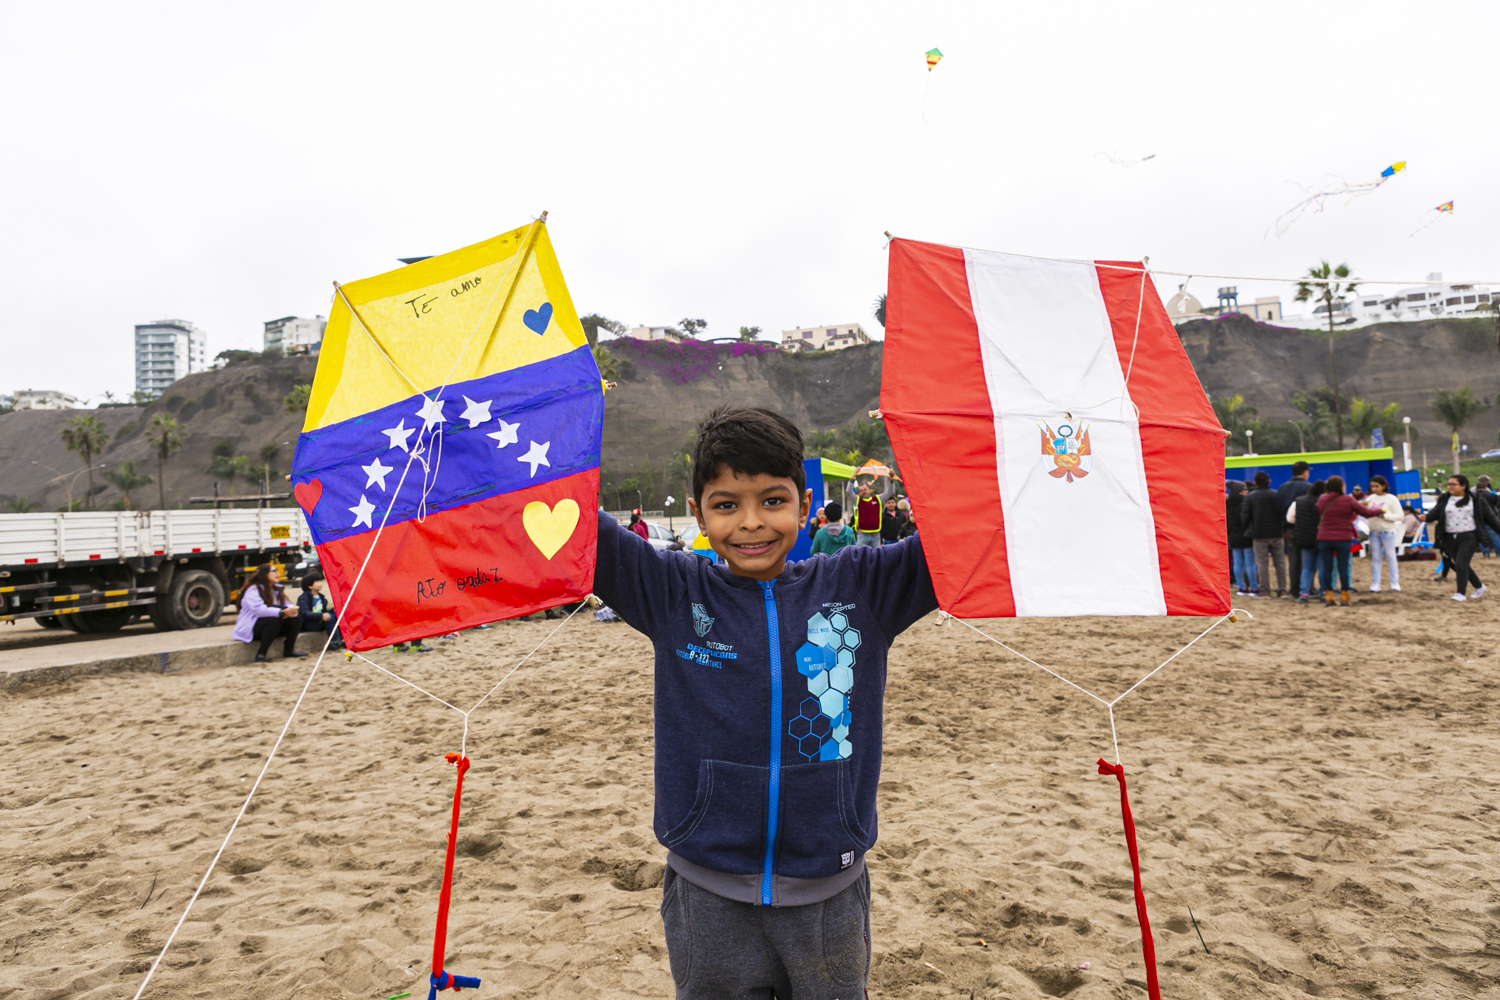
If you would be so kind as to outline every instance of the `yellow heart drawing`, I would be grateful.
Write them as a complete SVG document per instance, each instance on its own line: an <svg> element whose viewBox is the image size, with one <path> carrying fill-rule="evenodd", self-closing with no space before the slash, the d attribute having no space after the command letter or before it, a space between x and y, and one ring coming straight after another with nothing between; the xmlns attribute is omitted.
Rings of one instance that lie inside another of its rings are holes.
<svg viewBox="0 0 1500 1000"><path fill-rule="evenodd" d="M522 517L524 527L529 538L549 561L572 535L580 519L580 508L572 498L563 498L551 509L542 501L532 501L524 507Z"/></svg>

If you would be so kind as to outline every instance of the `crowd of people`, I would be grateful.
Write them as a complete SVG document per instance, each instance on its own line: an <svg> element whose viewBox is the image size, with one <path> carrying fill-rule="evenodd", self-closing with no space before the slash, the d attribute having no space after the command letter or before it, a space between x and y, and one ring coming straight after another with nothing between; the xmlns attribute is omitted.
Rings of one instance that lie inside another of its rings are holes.
<svg viewBox="0 0 1500 1000"><path fill-rule="evenodd" d="M848 525L844 523L844 504L838 501L828 502L809 517L806 531L811 540L813 554L832 554L849 545L879 546L893 544L917 533L916 521L908 499L896 496L894 483L884 493L876 494L870 484L862 484L854 489L853 514Z"/></svg>
<svg viewBox="0 0 1500 1000"><path fill-rule="evenodd" d="M1437 579L1446 583L1450 570L1457 576L1453 601L1479 600L1488 592L1472 565L1477 554L1500 552L1500 496L1493 491L1489 477L1481 477L1472 489L1468 478L1457 473L1447 479L1446 490L1429 512L1399 503L1384 476L1372 476L1368 492L1358 483L1350 489L1340 475L1310 481L1310 465L1300 460L1292 466L1292 478L1273 490L1268 472L1256 471L1252 484L1226 480L1226 518L1232 582L1239 596L1294 598L1300 603L1320 602L1328 606L1351 605L1351 558L1358 545L1367 547L1371 562L1371 592L1402 591L1397 549L1416 540L1424 523L1442 562Z"/></svg>

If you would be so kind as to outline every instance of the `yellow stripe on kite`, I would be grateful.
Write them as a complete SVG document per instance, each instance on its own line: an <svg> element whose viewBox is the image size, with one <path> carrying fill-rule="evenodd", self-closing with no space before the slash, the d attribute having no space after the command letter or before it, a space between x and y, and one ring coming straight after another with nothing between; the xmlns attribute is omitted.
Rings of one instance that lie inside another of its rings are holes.
<svg viewBox="0 0 1500 1000"><path fill-rule="evenodd" d="M440 386L478 378L559 356L587 343L544 224L538 222L477 244L343 286L332 304L303 429L309 431L354 417ZM528 310L535 320L550 303L551 321L540 335L525 325Z"/></svg>

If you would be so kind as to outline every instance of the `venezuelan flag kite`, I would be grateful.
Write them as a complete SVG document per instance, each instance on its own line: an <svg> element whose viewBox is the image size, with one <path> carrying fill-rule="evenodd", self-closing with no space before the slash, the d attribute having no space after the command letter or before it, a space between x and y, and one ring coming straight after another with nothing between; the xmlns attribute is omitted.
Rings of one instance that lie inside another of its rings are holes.
<svg viewBox="0 0 1500 1000"><path fill-rule="evenodd" d="M542 221L488 241L340 287L328 321L306 418L293 463L293 496L306 515L349 649L363 650L528 613L587 596L592 586L604 389Z"/></svg>
<svg viewBox="0 0 1500 1000"><path fill-rule="evenodd" d="M1053 261L895 239L890 243L885 358L879 402L901 472L908 487L940 607L959 617L1117 615L1222 615L1229 611L1222 494L1224 434L1150 279L1139 263Z"/></svg>

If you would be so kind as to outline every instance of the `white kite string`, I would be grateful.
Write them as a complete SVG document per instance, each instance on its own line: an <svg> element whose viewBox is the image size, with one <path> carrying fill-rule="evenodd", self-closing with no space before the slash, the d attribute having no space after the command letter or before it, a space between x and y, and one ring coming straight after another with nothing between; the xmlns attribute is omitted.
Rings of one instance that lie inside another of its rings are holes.
<svg viewBox="0 0 1500 1000"><path fill-rule="evenodd" d="M330 632L314 663L300 694L293 707L246 798L203 876L168 938L135 994L133 1000L139 1000L192 909L231 839L278 751L314 679L332 641L334 633ZM355 594L394 506L394 494L353 584L345 600L346 608ZM409 456L396 489L397 496L408 473L414 456Z"/></svg>
<svg viewBox="0 0 1500 1000"><path fill-rule="evenodd" d="M942 612L944 620L956 621L1021 659L1035 666L1104 706L1108 710L1116 765L1122 764L1113 710L1116 705L1198 641L1226 621L1235 619L1235 615L1243 615L1253 620L1253 616L1244 610L1232 609L1178 650L1125 691L1113 699L1108 701L988 634L965 620Z"/></svg>
<svg viewBox="0 0 1500 1000"><path fill-rule="evenodd" d="M461 755L466 754L466 742L470 717L491 695L513 675L589 602L585 600L581 602L549 633L467 711L460 709L438 696L409 680L381 666L359 653L351 651L348 655L363 662L452 710L464 718L464 731L461 743Z"/></svg>
<svg viewBox="0 0 1500 1000"><path fill-rule="evenodd" d="M133 1000L139 1000L171 946L211 875L236 830L256 792L276 755L290 727L298 712L307 692L311 685L326 654L334 633L330 632L322 649L319 653L304 685L265 762L246 798L209 865L198 885L188 902L162 949L151 966L141 984L134 995ZM391 502L388 506L384 515L380 526L377 530L353 584L345 598L345 607L349 605L362 580L367 567L395 505L396 498L400 495L400 491L410 469L412 462L418 455L408 452L408 459L396 488L393 493ZM372 334L344 295L341 287L335 282L335 287L356 320L375 346L402 378L410 384L420 394L421 390L407 377L389 356ZM465 713L465 731L464 738L466 743L468 717ZM558 630L554 629L543 641L544 644ZM479 325L476 321L475 331L471 332L469 340L471 341ZM535 648L520 662L523 662L536 652ZM450 378L458 363L457 358L449 374ZM528 235L537 223L533 221L532 227L528 228ZM488 312L489 305L488 303L484 312ZM510 672L513 674L520 664ZM493 303L493 293L489 304ZM467 341L463 350L467 349L468 343ZM508 265L506 274L510 273ZM459 356L461 359L463 351L461 351ZM501 284L505 283L502 276ZM489 692L484 697L489 698ZM566 624L566 618L562 624ZM506 678L511 675L507 673ZM447 388L445 383L443 388ZM492 688L490 693L494 693ZM541 644L536 648L539 649Z"/></svg>

